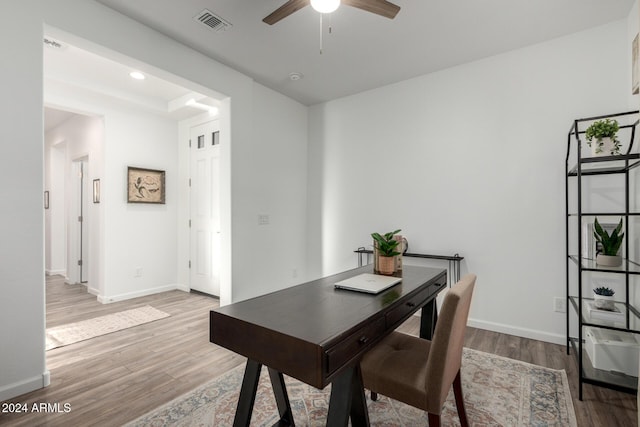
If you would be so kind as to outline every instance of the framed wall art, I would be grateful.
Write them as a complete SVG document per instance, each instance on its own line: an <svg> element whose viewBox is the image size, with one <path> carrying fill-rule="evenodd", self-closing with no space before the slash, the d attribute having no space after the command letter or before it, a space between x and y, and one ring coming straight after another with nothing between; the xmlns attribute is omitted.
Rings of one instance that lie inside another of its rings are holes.
<svg viewBox="0 0 640 427"><path fill-rule="evenodd" d="M94 179L93 182L93 203L100 203L100 179Z"/></svg>
<svg viewBox="0 0 640 427"><path fill-rule="evenodd" d="M636 35L633 41L632 46L632 94L636 94L640 93L640 83L639 59L639 35Z"/></svg>
<svg viewBox="0 0 640 427"><path fill-rule="evenodd" d="M165 204L165 171L159 170L139 168L129 166L127 174L127 203L134 203Z"/></svg>

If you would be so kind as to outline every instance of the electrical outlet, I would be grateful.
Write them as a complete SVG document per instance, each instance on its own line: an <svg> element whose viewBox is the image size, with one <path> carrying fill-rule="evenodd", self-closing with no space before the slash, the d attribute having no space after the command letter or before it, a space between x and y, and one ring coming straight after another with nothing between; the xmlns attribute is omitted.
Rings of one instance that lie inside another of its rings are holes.
<svg viewBox="0 0 640 427"><path fill-rule="evenodd" d="M270 219L268 214L259 214L258 217L258 225L267 225L270 223Z"/></svg>
<svg viewBox="0 0 640 427"><path fill-rule="evenodd" d="M564 313L566 313L566 299L563 297L554 297L554 301L553 305L554 309L555 312Z"/></svg>

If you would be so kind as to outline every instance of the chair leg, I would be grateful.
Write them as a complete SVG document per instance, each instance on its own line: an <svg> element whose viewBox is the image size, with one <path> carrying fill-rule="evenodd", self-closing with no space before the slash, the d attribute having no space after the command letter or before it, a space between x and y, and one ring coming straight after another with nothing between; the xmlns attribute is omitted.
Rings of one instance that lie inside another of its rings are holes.
<svg viewBox="0 0 640 427"><path fill-rule="evenodd" d="M373 401L377 401L378 395L376 392L372 391L371 392L371 400Z"/></svg>
<svg viewBox="0 0 640 427"><path fill-rule="evenodd" d="M428 417L429 427L440 427L440 415L432 414L433 413L428 413Z"/></svg>
<svg viewBox="0 0 640 427"><path fill-rule="evenodd" d="M455 400L458 413L461 425L461 427L468 427L469 425L465 408L461 383L461 374L460 370L459 370L454 380L453 385Z"/></svg>

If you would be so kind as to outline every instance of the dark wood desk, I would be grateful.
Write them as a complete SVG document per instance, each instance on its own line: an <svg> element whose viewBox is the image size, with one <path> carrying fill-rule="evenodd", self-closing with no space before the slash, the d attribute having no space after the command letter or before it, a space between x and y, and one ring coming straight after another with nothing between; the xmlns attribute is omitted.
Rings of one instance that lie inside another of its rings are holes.
<svg viewBox="0 0 640 427"><path fill-rule="evenodd" d="M436 315L435 297L447 284L446 270L425 267L405 266L402 272L402 282L377 295L334 289L334 283L352 276L372 271L372 266L366 266L212 310L210 314L210 341L248 358L236 413L234 426L249 426L262 364L268 367L281 420L277 425L294 425L283 377L286 374L321 390L332 382L332 387L327 422L327 426L346 426L350 416L353 426L369 425L359 362L363 354L422 307L421 336L431 338Z"/></svg>

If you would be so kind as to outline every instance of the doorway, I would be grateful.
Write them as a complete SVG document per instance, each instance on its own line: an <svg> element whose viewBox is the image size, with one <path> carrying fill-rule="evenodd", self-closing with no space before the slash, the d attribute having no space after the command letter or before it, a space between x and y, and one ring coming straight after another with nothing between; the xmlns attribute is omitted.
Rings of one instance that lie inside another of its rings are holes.
<svg viewBox="0 0 640 427"><path fill-rule="evenodd" d="M221 232L220 212L220 128L218 119L190 127L191 200L190 205L190 289L219 297L220 293Z"/></svg>
<svg viewBox="0 0 640 427"><path fill-rule="evenodd" d="M71 164L68 225L69 225L68 245L69 251L67 273L69 283L75 284L88 282L89 261L89 243L90 235L88 225L90 221L88 203L89 198L88 171L89 160L87 156L74 160Z"/></svg>

